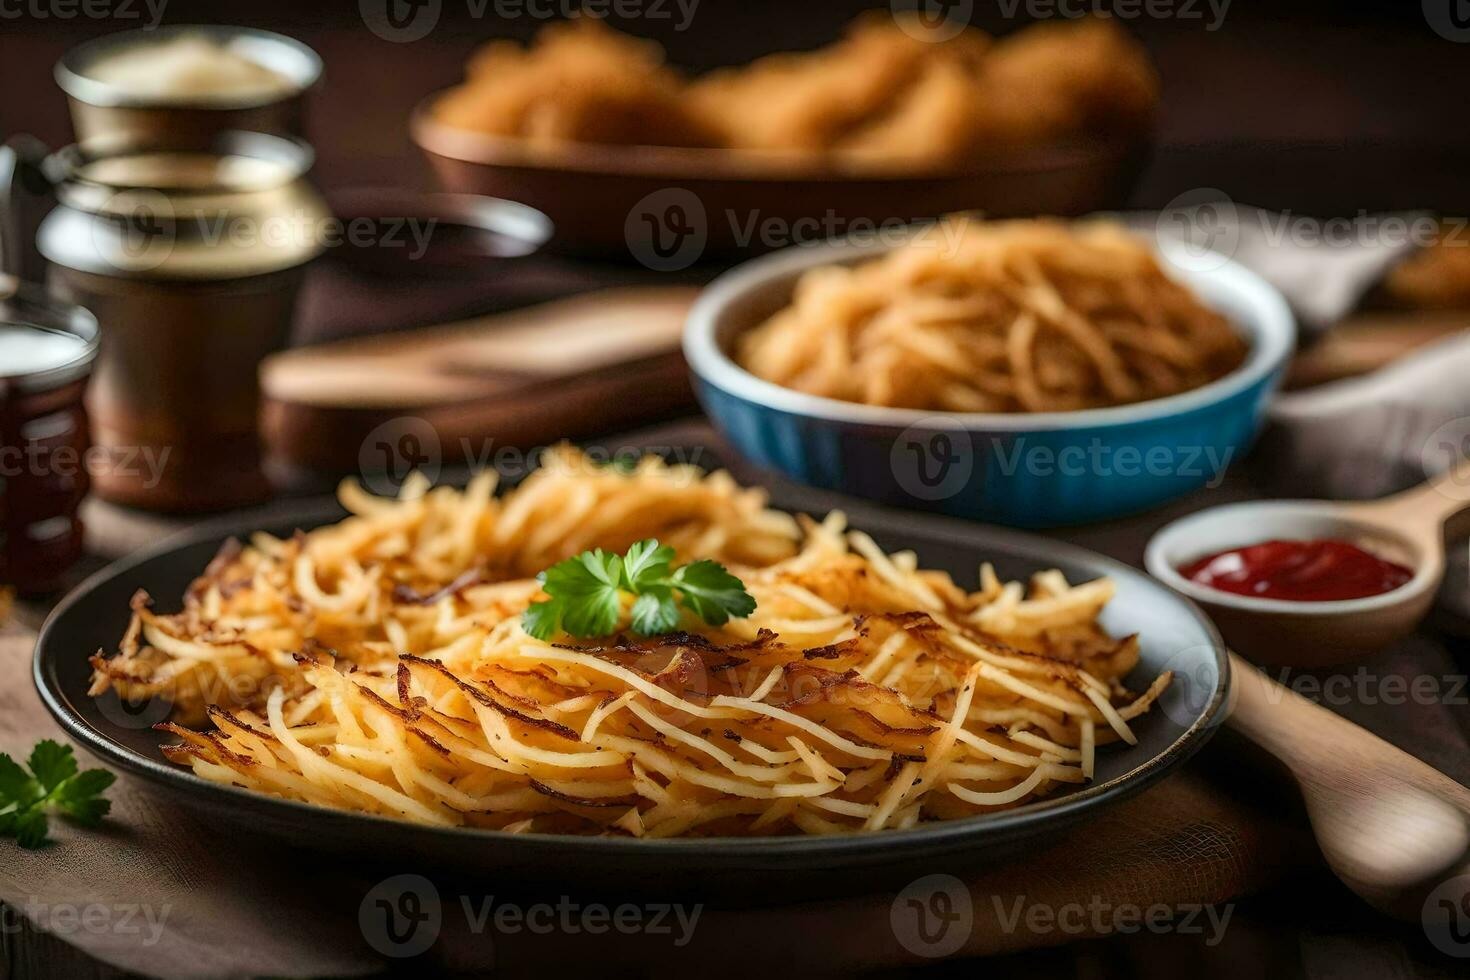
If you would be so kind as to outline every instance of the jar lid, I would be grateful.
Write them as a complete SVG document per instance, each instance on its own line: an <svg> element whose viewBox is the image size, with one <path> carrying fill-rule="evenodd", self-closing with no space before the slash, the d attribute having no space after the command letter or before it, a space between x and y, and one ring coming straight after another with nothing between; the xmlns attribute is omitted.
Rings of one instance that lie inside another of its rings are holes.
<svg viewBox="0 0 1470 980"><path fill-rule="evenodd" d="M42 221L37 234L37 250L56 267L115 278L202 281L237 279L296 268L315 258L325 247L324 236L334 227L323 200L303 178L315 158L309 144L273 134L228 131L195 146L160 146L132 139L97 139L61 149L46 160L59 205Z"/></svg>
<svg viewBox="0 0 1470 980"><path fill-rule="evenodd" d="M20 284L11 277L0 277L0 392L12 387L22 391L39 391L61 387L87 375L98 353L98 325L92 314L82 308L52 301L38 288Z"/></svg>
<svg viewBox="0 0 1470 980"><path fill-rule="evenodd" d="M61 89L71 98L86 104L102 107L228 109L246 109L274 103L300 94L316 84L322 73L322 60L310 47L290 37L254 28L212 25L168 25L112 33L88 41L69 50L55 66L54 77ZM97 67L115 56L130 52L146 55L150 49L157 51L182 39L201 39L277 73L288 84L284 90L266 89L246 90L233 95L226 92L194 93L181 92L168 94L156 91L133 91L128 85L95 77Z"/></svg>

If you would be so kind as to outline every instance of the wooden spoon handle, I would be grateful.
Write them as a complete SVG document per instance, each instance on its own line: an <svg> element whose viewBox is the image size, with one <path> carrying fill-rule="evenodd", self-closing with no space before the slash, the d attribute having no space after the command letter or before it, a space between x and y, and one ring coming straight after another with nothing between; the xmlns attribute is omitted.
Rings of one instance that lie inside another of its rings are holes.
<svg viewBox="0 0 1470 980"><path fill-rule="evenodd" d="M1370 373L1428 344L1464 332L1468 323L1462 311L1394 311L1360 312L1335 325L1327 334L1294 357L1290 365L1286 383L1288 388L1296 389Z"/></svg>
<svg viewBox="0 0 1470 980"><path fill-rule="evenodd" d="M1276 683L1235 653L1231 653L1232 701L1228 724L1284 763L1297 781L1324 858L1346 884L1381 910L1411 918L1419 915L1424 895L1439 883L1465 870L1470 849L1470 789L1376 736Z"/></svg>
<svg viewBox="0 0 1470 980"><path fill-rule="evenodd" d="M1358 505L1355 509L1365 515L1403 531L1426 533L1437 539L1446 520L1470 506L1470 457L1463 458L1446 472L1418 486L1378 500Z"/></svg>

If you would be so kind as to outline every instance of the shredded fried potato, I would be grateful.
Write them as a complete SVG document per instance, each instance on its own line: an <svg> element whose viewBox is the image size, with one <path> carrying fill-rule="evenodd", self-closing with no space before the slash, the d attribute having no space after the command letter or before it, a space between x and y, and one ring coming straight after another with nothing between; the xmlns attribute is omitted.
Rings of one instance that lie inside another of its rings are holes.
<svg viewBox="0 0 1470 980"><path fill-rule="evenodd" d="M950 38L944 24L927 24L920 16L876 13L858 19L839 42L815 51L777 54L691 80L667 65L658 45L619 34L593 18L547 26L529 49L509 41L493 41L471 58L466 81L435 102L435 118L456 128L519 138L530 148L553 149L572 143L722 148L818 159L837 164L951 167L991 155L1086 137L1132 137L1149 127L1158 99L1158 79L1142 49L1110 20L1095 18L1040 24L998 41L973 28Z"/></svg>
<svg viewBox="0 0 1470 980"><path fill-rule="evenodd" d="M1095 745L1136 741L1130 725L1170 683L1166 673L1139 695L1121 685L1139 657L1136 636L1113 640L1096 623L1114 588L1106 579L1073 586L1055 571L1004 584L986 564L972 593L907 552L888 554L835 511L820 522L767 509L764 492L648 457L629 472L600 467L564 447L519 487L497 497L492 474L482 474L463 492L411 482L397 500L374 498L345 483L341 496L355 516L287 540L258 534L249 546L227 547L188 591L181 613L157 614L143 595L117 654L95 657L93 695L172 699L176 718L160 727L182 739L166 753L204 778L291 799L438 825L624 836L822 834L899 828L1014 806L1091 777ZM533 572L590 546L619 549L649 535L673 546L681 559L711 557L729 565L759 602L754 615L713 629L686 612L681 631L661 636L539 642L523 632L519 613L541 593Z"/></svg>
<svg viewBox="0 0 1470 980"><path fill-rule="evenodd" d="M959 216L925 229L880 259L855 266L829 266L807 271L797 283L792 304L740 338L736 359L753 374L786 387L821 396L874 405L962 412L1027 412L1075 410L1136 402L1192 390L1224 375L1241 364L1247 347L1227 321L1166 275L1148 248L1117 224L1100 221L1067 224L1052 220L987 222Z"/></svg>

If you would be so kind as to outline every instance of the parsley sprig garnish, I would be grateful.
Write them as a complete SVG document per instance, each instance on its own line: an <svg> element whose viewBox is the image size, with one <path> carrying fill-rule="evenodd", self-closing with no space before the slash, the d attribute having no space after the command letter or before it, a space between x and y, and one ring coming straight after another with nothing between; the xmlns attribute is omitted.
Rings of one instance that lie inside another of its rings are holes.
<svg viewBox="0 0 1470 980"><path fill-rule="evenodd" d="M115 780L114 774L101 768L80 771L71 746L63 746L52 740L43 740L36 744L27 762L29 772L8 755L0 752L0 835L14 837L22 848L37 849L47 844L47 811L54 811L84 826L96 826L110 809L111 803L101 795Z"/></svg>
<svg viewBox="0 0 1470 980"><path fill-rule="evenodd" d="M547 569L537 577L549 599L530 604L521 620L526 633L545 642L561 630L577 638L605 637L616 630L622 615L624 593L634 597L630 612L630 631L645 636L671 632L679 624L681 605L711 626L720 626L732 618L748 617L756 608L756 602L739 579L715 561L704 559L673 568L674 550L652 538L633 544L623 556L597 549L580 553Z"/></svg>

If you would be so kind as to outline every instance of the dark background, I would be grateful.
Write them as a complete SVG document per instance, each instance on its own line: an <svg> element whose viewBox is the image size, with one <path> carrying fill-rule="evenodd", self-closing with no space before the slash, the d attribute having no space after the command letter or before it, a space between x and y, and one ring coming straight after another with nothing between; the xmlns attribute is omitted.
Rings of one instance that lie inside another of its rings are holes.
<svg viewBox="0 0 1470 980"><path fill-rule="evenodd" d="M1193 18L1134 16L1122 21L1150 49L1164 80L1165 94L1155 157L1139 184L1134 204L1159 207L1184 190L1220 188L1237 201L1325 216L1393 208L1426 207L1457 214L1470 212L1470 130L1464 114L1470 87L1470 25L1458 44L1432 29L1426 7L1445 20L1455 0L1232 0L1218 30L1206 29L1213 16L1204 0L1173 0L1173 10L1192 9ZM365 28L357 2L297 0L168 0L162 23L232 22L281 30L312 44L327 61L326 81L315 96L311 129L321 160L316 179L327 190L361 184L427 184L428 175L406 135L406 119L423 95L457 81L466 54L491 36L529 37L546 20L526 14L502 19L480 0L443 0L437 27L424 39L404 44L382 40ZM740 62L773 50L812 47L831 41L854 13L884 4L846 0L699 0L688 29L676 30L677 7L666 1L664 17L610 18L620 28L662 41L674 62L695 69ZM51 66L66 48L87 37L142 25L144 19L58 17L57 6L80 0L0 0L0 135L29 131L54 144L69 139L64 102L51 80ZM1054 9L1049 0L1003 4L995 0L974 0L972 22L1000 34L1025 25L1024 12ZM129 4L137 18L148 16L142 0L88 0L93 3ZM532 10L559 10L570 0L528 0ZM1143 0L1118 0L1118 9L1143 8ZM1081 9L1084 0L1062 0L1063 9ZM1115 0L1086 0L1112 9Z"/></svg>

